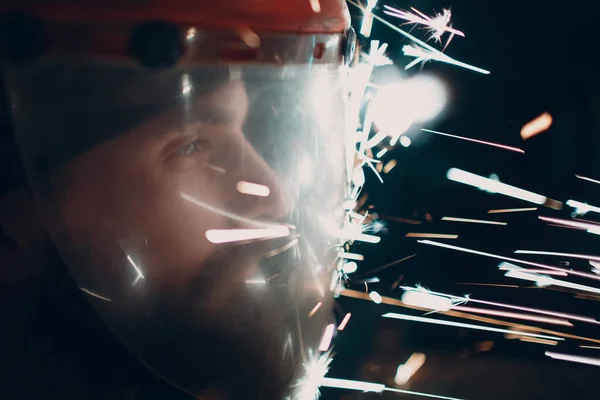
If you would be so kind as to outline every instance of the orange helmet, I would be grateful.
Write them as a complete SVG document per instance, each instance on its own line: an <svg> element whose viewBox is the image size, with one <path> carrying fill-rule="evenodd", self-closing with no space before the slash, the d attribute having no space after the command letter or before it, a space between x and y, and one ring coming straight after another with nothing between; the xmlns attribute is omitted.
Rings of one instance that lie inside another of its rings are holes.
<svg viewBox="0 0 600 400"><path fill-rule="evenodd" d="M306 385L314 385L314 379L304 379L311 361L325 357L330 348L333 298L341 240L336 236L345 191L344 98L340 68L352 55L354 39L348 25L348 13L343 0L261 0L187 1L36 1L0 5L1 40L16 139L48 228L73 280L107 326L145 365L175 387L194 397L216 399L303 399L307 394Z"/></svg>

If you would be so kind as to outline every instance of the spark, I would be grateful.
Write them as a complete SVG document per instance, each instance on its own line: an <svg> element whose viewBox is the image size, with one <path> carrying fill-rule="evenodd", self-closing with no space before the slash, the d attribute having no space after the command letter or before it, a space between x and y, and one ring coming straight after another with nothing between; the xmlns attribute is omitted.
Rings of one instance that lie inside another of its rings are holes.
<svg viewBox="0 0 600 400"><path fill-rule="evenodd" d="M484 300L475 299L469 296L460 297L442 293L438 293L430 291L422 287L413 288L407 287L402 288L407 291L425 293L447 299L452 299L454 304L471 302L469 303L476 303L517 310L552 316L556 317L569 319L596 324L600 324L600 322L592 318L583 316L546 310L535 308L511 305L511 304L495 302ZM433 308L421 305L422 308ZM403 296L402 302L406 303ZM438 310L445 311L439 307ZM500 285L503 286L512 286L510 285ZM412 305L419 306L418 304L414 304Z"/></svg>
<svg viewBox="0 0 600 400"><path fill-rule="evenodd" d="M109 298L108 298L82 287L79 287L80 290L87 294L105 301L109 302L113 301Z"/></svg>
<svg viewBox="0 0 600 400"><path fill-rule="evenodd" d="M471 219L463 218L447 217L443 217L442 220L447 221L461 222L472 223L486 224L493 225L507 225L507 222L503 222L484 220Z"/></svg>
<svg viewBox="0 0 600 400"><path fill-rule="evenodd" d="M301 377L293 387L294 391L292 396L292 400L318 400L320 396L319 387L329 369L332 359L330 352L323 353L317 356L313 353L312 349L309 349L308 354L303 363L303 373Z"/></svg>
<svg viewBox="0 0 600 400"><path fill-rule="evenodd" d="M130 263L133 267L137 273L138 275L134 281L133 284L137 283L140 279L145 279L145 277L142 272L140 268L135 263L130 255L127 255L127 258Z"/></svg>
<svg viewBox="0 0 600 400"><path fill-rule="evenodd" d="M308 318L311 318L319 309L322 305L322 302L318 302L309 313L308 316Z"/></svg>
<svg viewBox="0 0 600 400"><path fill-rule="evenodd" d="M261 40L259 36L252 30L248 28L244 28L239 30L239 35L242 41L249 47L253 49L259 49L261 45ZM317 3L318 5L318 0Z"/></svg>
<svg viewBox="0 0 600 400"><path fill-rule="evenodd" d="M338 328L338 331L343 331L348 323L350 319L351 315L351 313L347 313L340 324Z"/></svg>
<svg viewBox="0 0 600 400"><path fill-rule="evenodd" d="M404 136L404 135L400 137L400 143L404 148L409 147L412 143L411 139L408 136Z"/></svg>
<svg viewBox="0 0 600 400"><path fill-rule="evenodd" d="M440 52L430 45L422 41L405 31L384 19L373 13L372 12L372 17L388 27L404 36L430 52L431 54L435 56L437 60L443 62L468 69L484 74L489 74L490 72L486 70L458 61ZM358 3L353 0L348 0L348 2L358 8L364 13L365 9Z"/></svg>
<svg viewBox="0 0 600 400"><path fill-rule="evenodd" d="M186 200L193 204L208 210L212 212L237 221L249 224L266 228L281 228L281 225L265 223L246 218L210 205L192 197L182 192L180 192L181 197Z"/></svg>
<svg viewBox="0 0 600 400"><path fill-rule="evenodd" d="M223 174L227 172L226 171L224 168L213 165L208 163L207 163L202 164L206 167L215 171Z"/></svg>
<svg viewBox="0 0 600 400"><path fill-rule="evenodd" d="M370 275L374 273L390 267L405 261L412 258L416 256L418 254L414 254L394 261L373 269L369 271L362 275Z"/></svg>
<svg viewBox="0 0 600 400"><path fill-rule="evenodd" d="M410 288L402 288L405 290L402 296L401 301L405 304L416 307L439 311L448 311L452 309L454 304L451 297L443 296L438 295L421 288L416 289Z"/></svg>
<svg viewBox="0 0 600 400"><path fill-rule="evenodd" d="M325 387L330 387L343 389L356 390L364 392L370 392L381 393L385 389L385 385L381 384L366 382L357 381L342 379L324 377L321 382L320 386Z"/></svg>
<svg viewBox="0 0 600 400"><path fill-rule="evenodd" d="M392 392L424 397L446 400L460 400L462 399L450 397L407 390L391 388L386 387L385 385L376 383L343 379L324 377L321 382L320 386L360 391L365 392L380 393L384 391L388 391Z"/></svg>
<svg viewBox="0 0 600 400"><path fill-rule="evenodd" d="M367 5L364 11L363 19L360 31L360 34L364 36L365 38L369 38L371 33L372 27L373 17L372 12L374 8L377 4L379 0L368 0Z"/></svg>
<svg viewBox="0 0 600 400"><path fill-rule="evenodd" d="M542 216L538 216L538 218L546 222L550 222L561 226L568 227L575 229L585 230L589 233L600 234L600 229L598 225L593 223L589 223L567 220L556 218Z"/></svg>
<svg viewBox="0 0 600 400"><path fill-rule="evenodd" d="M402 49L405 56L416 58L405 67L405 71L411 68L419 62L424 62L433 60L454 65L474 71L483 74L489 74L490 72L484 69L480 68L455 60L443 53L435 49L432 50L425 48L412 45L405 45Z"/></svg>
<svg viewBox="0 0 600 400"><path fill-rule="evenodd" d="M568 288L576 290L600 294L600 289L585 285L577 284L545 276L536 275L516 270L510 270L505 273L505 276L508 277L525 280L536 282L537 286L556 286Z"/></svg>
<svg viewBox="0 0 600 400"><path fill-rule="evenodd" d="M593 349L600 350L600 346L591 346L581 345L578 347L582 348Z"/></svg>
<svg viewBox="0 0 600 400"><path fill-rule="evenodd" d="M575 209L574 213L578 215L584 215L589 212L591 212L600 213L600 207L593 206L586 203L581 202L573 200L569 200L565 203L569 206Z"/></svg>
<svg viewBox="0 0 600 400"><path fill-rule="evenodd" d="M469 253L507 261L516 262L522 264L533 266L556 271L561 271L567 274L585 277L596 280L600 280L600 278L592 274L569 270L545 264L538 263L522 260L512 258L465 248L428 240L420 240L419 243L426 244Z"/></svg>
<svg viewBox="0 0 600 400"><path fill-rule="evenodd" d="M384 215L380 214L380 217L384 219L387 219L403 223L405 223L413 225L420 225L423 223L420 221L414 220L400 217L396 217Z"/></svg>
<svg viewBox="0 0 600 400"><path fill-rule="evenodd" d="M271 239L289 236L291 233L289 228L285 226L280 226L276 228L258 229L215 229L207 230L205 234L207 239L212 243L217 244L259 239Z"/></svg>
<svg viewBox="0 0 600 400"><path fill-rule="evenodd" d="M521 329L533 330L572 339L586 341L596 343L600 343L600 340L592 338L574 335L533 326L512 323L512 322L485 317L475 315L451 310L452 311L440 311L441 314L444 314L449 316L482 322L496 325L513 327ZM347 289L340 291L340 295L363 300L370 300L368 294L358 291ZM406 305L397 299L382 296L382 304L421 310L423 309ZM515 334L512 330L510 334Z"/></svg>
<svg viewBox="0 0 600 400"><path fill-rule="evenodd" d="M239 181L236 185L236 189L241 193L255 196L266 197L270 195L270 190L267 186L255 183L244 181Z"/></svg>
<svg viewBox="0 0 600 400"><path fill-rule="evenodd" d="M450 36L445 46L446 47L455 35L465 37L464 33L458 30L454 29L449 25L451 17L451 11L448 9L443 9L442 14L436 13L434 19L422 13L414 7L410 7L415 13L405 11L384 5L384 13L391 16L406 20L410 23L427 26L432 34L431 38L437 42L441 42L441 38L444 33L450 33Z"/></svg>
<svg viewBox="0 0 600 400"><path fill-rule="evenodd" d="M387 148L383 148L383 149L379 151L376 155L377 158L380 158L389 151L388 150Z"/></svg>
<svg viewBox="0 0 600 400"><path fill-rule="evenodd" d="M476 187L482 190L490 192L503 194L507 196L515 198L541 205L545 205L549 199L547 197L491 179L487 178L465 171L455 168L450 168L447 173L447 178L453 181Z"/></svg>
<svg viewBox="0 0 600 400"><path fill-rule="evenodd" d="M544 112L544 113L535 118L524 125L521 129L520 134L523 140L527 140L547 130L551 127L553 120L552 116L548 112Z"/></svg>
<svg viewBox="0 0 600 400"><path fill-rule="evenodd" d="M481 325L463 323L438 319L413 316L405 314L393 313L387 313L382 316L388 318L419 322L449 326L470 329L502 333L509 333L538 338L563 341L564 339L559 337L536 334L525 332L489 327Z"/></svg>
<svg viewBox="0 0 600 400"><path fill-rule="evenodd" d="M533 315L510 312L470 307L460 306L456 306L452 308L458 311L480 314L498 316L502 317L518 319L538 322L559 325L572 327L573 325L568 321L564 319L551 318L541 317Z"/></svg>
<svg viewBox="0 0 600 400"><path fill-rule="evenodd" d="M397 164L397 162L394 158L387 163L385 165L383 168L383 173L386 174L390 172Z"/></svg>
<svg viewBox="0 0 600 400"><path fill-rule="evenodd" d="M422 366L425 362L426 358L425 354L421 353L413 353L404 364L401 364L398 366L396 374L394 378L394 383L397 385L405 385L410 379Z"/></svg>
<svg viewBox="0 0 600 400"><path fill-rule="evenodd" d="M339 230L334 230L335 236L348 240L360 241L370 243L379 243L381 239L379 236L369 235L357 232L355 228L351 226L353 224L346 224L346 227Z"/></svg>
<svg viewBox="0 0 600 400"><path fill-rule="evenodd" d="M332 339L335 331L335 324L328 324L325 329L319 346L319 351L323 352L328 350L331 344Z"/></svg>
<svg viewBox="0 0 600 400"><path fill-rule="evenodd" d="M575 174L576 177L580 179L588 181L593 183L600 184L600 181L587 177Z"/></svg>
<svg viewBox="0 0 600 400"><path fill-rule="evenodd" d="M517 270L533 274L542 274L560 276L567 276L568 274L564 272L560 271L547 270L539 269L531 269L523 268L515 266L511 266L511 264L506 263L504 263L508 265L504 266L500 266L499 269L500 270L504 271Z"/></svg>
<svg viewBox="0 0 600 400"><path fill-rule="evenodd" d="M427 238L449 239L457 239L459 235L451 234L447 234L425 233L418 233L410 232L405 235L406 237Z"/></svg>
<svg viewBox="0 0 600 400"><path fill-rule="evenodd" d="M382 300L382 296L377 292L375 291L373 291L369 293L369 297L371 298L373 302L377 304L381 304Z"/></svg>
<svg viewBox="0 0 600 400"><path fill-rule="evenodd" d="M350 262L343 264L341 267L341 271L345 274L350 274L356 272L356 271L358 267L356 263L357 262Z"/></svg>
<svg viewBox="0 0 600 400"><path fill-rule="evenodd" d="M581 259L589 260L594 261L600 261L600 256L589 255L579 254L568 253L554 252L543 251L525 250L516 250L515 253L518 254L542 255L552 256L565 257Z"/></svg>
<svg viewBox="0 0 600 400"><path fill-rule="evenodd" d="M266 253L263 257L264 258L268 258L273 257L286 251L289 250L295 246L299 242L298 238L295 238L288 243L280 247L281 248L271 250Z"/></svg>
<svg viewBox="0 0 600 400"><path fill-rule="evenodd" d="M506 209L502 209L488 210L488 214L504 213L521 212L531 211L535 211L539 208L535 207L531 207L533 208L520 208Z"/></svg>
<svg viewBox="0 0 600 400"><path fill-rule="evenodd" d="M517 285L498 284L480 283L460 282L456 282L456 284L462 285L481 286L497 287L514 288L519 288L519 286Z"/></svg>
<svg viewBox="0 0 600 400"><path fill-rule="evenodd" d="M320 2L319 0L309 0L311 8L312 8L313 12L318 13L322 12L321 11L321 7Z"/></svg>
<svg viewBox="0 0 600 400"><path fill-rule="evenodd" d="M422 128L421 131L449 137L481 144L489 145L490 146L512 151L517 152L523 154L526 152L519 148L511 146L475 139L462 136L455 135L433 130Z"/></svg>
<svg viewBox="0 0 600 400"><path fill-rule="evenodd" d="M183 74L182 77L181 82L182 90L182 94L185 95L189 94L192 89L192 85L190 81L189 76L188 74Z"/></svg>
<svg viewBox="0 0 600 400"><path fill-rule="evenodd" d="M264 279L259 278L255 279L251 279L245 280L245 283L248 284L266 284L267 281Z"/></svg>
<svg viewBox="0 0 600 400"><path fill-rule="evenodd" d="M534 343L541 344L556 346L559 343L556 341L552 340L548 340L533 338L524 337L520 337L519 340L521 341Z"/></svg>
<svg viewBox="0 0 600 400"><path fill-rule="evenodd" d="M600 359L595 358L572 355L561 353L549 352L545 352L545 355L554 359L562 360L567 361L597 366L600 366Z"/></svg>
<svg viewBox="0 0 600 400"><path fill-rule="evenodd" d="M362 254L350 253L345 252L341 251L339 254L340 257L346 259L351 260L362 261L364 260L364 256Z"/></svg>
<svg viewBox="0 0 600 400"><path fill-rule="evenodd" d="M195 37L196 33L196 29L192 27L193 28L189 28L186 33L186 40L193 40Z"/></svg>

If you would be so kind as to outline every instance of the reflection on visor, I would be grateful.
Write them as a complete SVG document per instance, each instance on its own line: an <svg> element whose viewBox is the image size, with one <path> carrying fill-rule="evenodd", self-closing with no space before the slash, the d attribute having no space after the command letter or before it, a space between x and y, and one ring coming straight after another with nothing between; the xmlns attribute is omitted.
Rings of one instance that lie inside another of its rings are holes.
<svg viewBox="0 0 600 400"><path fill-rule="evenodd" d="M56 238L73 277L105 322L146 365L173 384L194 395L220 392L224 398L279 399L287 395L300 396L299 384L307 381L309 360L328 359L319 353L329 351L335 329L330 320L332 295L328 292L338 261L341 228L321 221L336 221L336 211L341 210L344 180L342 100L335 67L325 65L281 67L255 65L238 68L232 79L227 66L154 73L97 65L62 65L49 61L26 70L12 71L14 84L23 86L16 104L15 123L23 152L43 202L49 210ZM49 69L60 69L55 82L43 80Z"/></svg>

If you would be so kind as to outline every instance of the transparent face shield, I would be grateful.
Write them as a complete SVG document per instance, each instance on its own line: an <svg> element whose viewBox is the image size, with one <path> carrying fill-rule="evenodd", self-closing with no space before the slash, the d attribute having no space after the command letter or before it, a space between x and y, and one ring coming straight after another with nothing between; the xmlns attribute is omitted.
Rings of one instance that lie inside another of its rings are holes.
<svg viewBox="0 0 600 400"><path fill-rule="evenodd" d="M44 59L28 65L8 69L7 80L12 95L14 125L24 160L53 236L76 283L111 330L152 370L182 390L197 396L234 399L300 398L307 365L329 347L333 285L340 241L333 233L336 227L323 221L340 221L345 182L343 98L338 64L256 65L205 64L187 68L154 71L129 65L55 59Z"/></svg>

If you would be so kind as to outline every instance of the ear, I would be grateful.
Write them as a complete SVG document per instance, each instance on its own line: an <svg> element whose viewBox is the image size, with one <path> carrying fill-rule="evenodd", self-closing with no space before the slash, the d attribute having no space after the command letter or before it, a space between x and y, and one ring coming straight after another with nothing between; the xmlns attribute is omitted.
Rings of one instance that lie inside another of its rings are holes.
<svg viewBox="0 0 600 400"><path fill-rule="evenodd" d="M38 209L35 203L33 194L28 189L22 188L8 194L0 198L0 284L13 284L38 275L42 272L46 253L51 249L51 243L40 219Z"/></svg>

